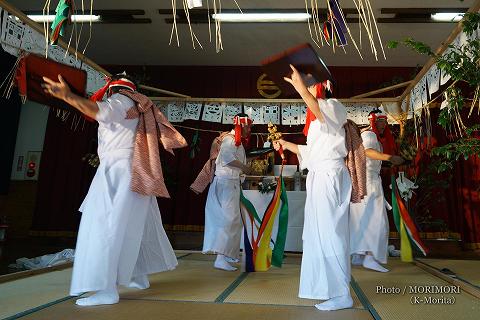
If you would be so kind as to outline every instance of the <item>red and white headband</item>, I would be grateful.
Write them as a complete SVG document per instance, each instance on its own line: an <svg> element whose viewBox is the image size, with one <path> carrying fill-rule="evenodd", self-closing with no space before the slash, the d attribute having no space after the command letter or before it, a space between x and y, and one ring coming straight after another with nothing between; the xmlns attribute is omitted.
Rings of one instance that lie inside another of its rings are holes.
<svg viewBox="0 0 480 320"><path fill-rule="evenodd" d="M136 87L134 83L131 81L125 78L121 78L117 80L112 80L108 79L106 84L96 92L90 97L90 100L95 101L101 101L109 89L113 87L123 87L131 90L136 91Z"/></svg>
<svg viewBox="0 0 480 320"><path fill-rule="evenodd" d="M254 122L247 116L238 116L238 115L233 118L233 124L236 125L250 125Z"/></svg>
<svg viewBox="0 0 480 320"><path fill-rule="evenodd" d="M368 119L371 120L375 120L375 121L380 119L387 120L387 115L384 113L380 111L381 112L373 112L369 114Z"/></svg>

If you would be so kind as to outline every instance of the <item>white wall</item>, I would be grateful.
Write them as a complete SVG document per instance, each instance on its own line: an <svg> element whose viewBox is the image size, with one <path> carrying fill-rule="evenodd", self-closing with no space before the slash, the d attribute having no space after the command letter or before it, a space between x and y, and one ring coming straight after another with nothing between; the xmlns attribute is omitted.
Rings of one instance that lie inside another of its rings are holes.
<svg viewBox="0 0 480 320"><path fill-rule="evenodd" d="M24 180L26 161L28 151L42 151L49 112L49 108L34 102L28 101L23 105L21 107L21 111L15 149L11 175L11 180ZM23 165L21 171L17 171L17 165L19 156L23 156Z"/></svg>

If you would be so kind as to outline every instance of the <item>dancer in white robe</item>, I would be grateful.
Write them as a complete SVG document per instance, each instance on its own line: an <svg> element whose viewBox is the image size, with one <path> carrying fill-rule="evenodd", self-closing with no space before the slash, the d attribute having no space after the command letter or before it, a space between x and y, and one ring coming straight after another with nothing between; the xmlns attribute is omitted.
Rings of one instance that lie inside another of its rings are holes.
<svg viewBox="0 0 480 320"><path fill-rule="evenodd" d="M301 167L309 170L307 175L305 212L303 236L303 253L301 267L299 297L311 299L329 300L316 305L317 309L326 311L349 308L353 305L349 287L350 277L348 214L351 195L351 179L344 160L347 154L344 125L347 121L345 108L337 99L316 99L315 87L306 87L298 71L292 66L292 78L284 78L293 85L305 102L315 118L309 125L307 139L307 145L297 145L283 140L279 140L273 144L277 150L281 147L297 154Z"/></svg>
<svg viewBox="0 0 480 320"><path fill-rule="evenodd" d="M366 167L367 177L367 196L359 203L351 203L350 208L350 248L352 255L352 264L357 265L363 265L363 267L380 272L387 272L390 271L381 265L387 263L389 229L389 225L380 172L381 171L382 161L388 161L395 165L399 165L404 162L401 157L384 153L382 145L378 139L376 132L383 134L388 125L386 115L378 113L373 113L369 117L372 124L369 128L361 133L367 159ZM372 126L375 126L374 131Z"/></svg>
<svg viewBox="0 0 480 320"><path fill-rule="evenodd" d="M239 123L237 125L237 130L232 130L229 134L224 136L221 144L219 153L215 161L215 175L209 189L205 209L205 225L204 234L203 253L213 253L218 255L214 263L215 268L234 272L237 268L228 263L238 261L239 256L242 226L240 207L240 199L241 177L242 173L248 174L252 170L246 164L246 157L244 148L241 142L239 141L240 137L245 138L250 135L251 121L246 114L240 114L235 117Z"/></svg>
<svg viewBox="0 0 480 320"><path fill-rule="evenodd" d="M119 299L117 285L145 289L149 287L148 274L174 269L178 263L169 241L163 228L159 208L155 196L142 195L131 190L132 168L132 156L134 152L134 143L139 119L126 119L127 110L136 105L133 100L122 94L112 92L113 88L134 90L135 86L129 79L120 76L108 85L110 97L104 102L94 102L78 96L72 93L59 75L60 83L45 78L44 90L51 95L63 100L98 122L98 152L100 163L87 195L80 208L82 215L77 241L70 292L73 297L83 293L96 291L97 293L89 297L76 300L78 305L86 306L117 303Z"/></svg>

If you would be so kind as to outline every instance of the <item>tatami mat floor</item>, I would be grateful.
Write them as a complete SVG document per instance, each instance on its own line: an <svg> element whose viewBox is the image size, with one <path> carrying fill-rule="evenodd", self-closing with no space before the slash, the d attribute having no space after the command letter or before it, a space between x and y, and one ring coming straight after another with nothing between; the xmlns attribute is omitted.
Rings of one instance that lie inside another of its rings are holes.
<svg viewBox="0 0 480 320"><path fill-rule="evenodd" d="M181 259L178 266L174 271L159 273L149 277L151 288L144 290L122 289L120 293L122 298L131 299L158 300L195 301L206 302L214 302L231 283L240 276L240 271L234 272L226 272L212 268L210 268L210 263L205 261L187 260Z"/></svg>
<svg viewBox="0 0 480 320"><path fill-rule="evenodd" d="M480 260L455 260L433 259L420 259L418 260L429 265L439 270L445 269L445 268L453 272L460 279L466 281L471 284L479 288L480 288Z"/></svg>
<svg viewBox="0 0 480 320"><path fill-rule="evenodd" d="M225 302L234 303L269 304L276 305L312 306L322 301L318 300L302 299L298 298L300 266L296 265L285 264L282 268L275 268L268 271L270 272L258 272L249 274L247 278L229 295ZM355 292L351 289L354 300L354 304L353 308L357 308L364 309Z"/></svg>
<svg viewBox="0 0 480 320"><path fill-rule="evenodd" d="M404 319L430 319L434 320L451 319L480 319L480 299L464 292L457 293L435 294L426 292L427 290L444 289L451 288L451 284L437 277L410 263L404 263L397 259L390 259L389 263L390 273L375 273L360 267L352 267L352 276L361 288L369 302L381 319L397 320Z"/></svg>
<svg viewBox="0 0 480 320"><path fill-rule="evenodd" d="M236 304L185 302L130 300L122 300L118 305L106 306L82 309L75 306L71 300L59 304L54 307L47 308L22 318L26 320L63 320L67 319L84 320L124 320L139 319L143 320L158 319L217 320L243 320L247 319L262 320L301 320L320 319L331 320L335 319L350 320L367 320L372 318L366 310L347 309L332 313L325 312L321 314L315 308L307 307L260 305L246 305Z"/></svg>
<svg viewBox="0 0 480 320"><path fill-rule="evenodd" d="M69 286L72 269L66 269L61 271L56 271L4 283L0 284L0 319L20 313L26 310L68 297L69 293Z"/></svg>
<svg viewBox="0 0 480 320"><path fill-rule="evenodd" d="M430 285L445 286L449 284L414 265L394 260L389 261L390 273L382 274L356 267L352 268L352 296L354 300L353 308L336 312L320 312L312 307L317 301L297 298L301 255L288 253L283 268L272 268L269 272L248 273L219 271L212 267L214 257L194 252L176 252L180 262L176 270L150 276L151 288L144 290L121 289L121 302L117 305L82 308L75 305L75 298L68 297L71 269L56 271L0 284L0 319L113 319L117 320L137 318L146 319L181 319L238 320L247 318L256 319L389 319L477 319L480 312L480 300L466 293L454 294L455 304L412 304L412 294L378 292L379 288L406 288L410 286L425 286ZM434 299L442 296L430 294Z"/></svg>

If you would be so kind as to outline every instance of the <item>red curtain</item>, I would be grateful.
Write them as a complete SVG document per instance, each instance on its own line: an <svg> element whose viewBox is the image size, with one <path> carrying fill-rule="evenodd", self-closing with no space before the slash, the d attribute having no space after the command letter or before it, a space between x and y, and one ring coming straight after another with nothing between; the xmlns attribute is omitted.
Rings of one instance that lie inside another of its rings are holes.
<svg viewBox="0 0 480 320"><path fill-rule="evenodd" d="M451 236L455 237L459 234L465 249L480 249L480 160L477 156L471 157L467 160L461 158L455 162L453 168L442 173L438 173L435 163L439 158L429 156L432 148L446 144L453 141L453 137L448 135L444 129L436 123L440 110L430 108L432 128L432 136L422 138L423 143L421 145L413 166L409 168L403 167L408 176L416 175L420 188L416 190L410 202L411 212L419 230L435 238ZM389 189L390 181L390 171L385 169L382 173L383 186L388 200L390 197ZM464 111L463 118L466 126L470 126L476 123L480 123L480 118L477 114L467 118L468 110ZM390 222L390 231L396 231L392 220ZM480 138L477 133L476 138ZM423 179L427 179L427 183Z"/></svg>
<svg viewBox="0 0 480 320"><path fill-rule="evenodd" d="M455 164L453 170L446 172L452 176L449 188L444 191L444 196L446 200L444 205L439 204L433 208L435 216L444 219L449 227L449 229L460 233L462 238L464 247L470 249L480 249L480 159L476 155L467 160L460 158ZM440 146L452 141L451 137L437 124L434 124L433 131L434 143ZM462 117L464 124L468 127L480 123L480 117L475 110L470 118L467 115L469 110L463 110ZM440 110L436 109L432 111L432 122L436 122ZM480 134L476 133L474 137L480 140ZM445 178L446 174L437 176L440 178Z"/></svg>
<svg viewBox="0 0 480 320"><path fill-rule="evenodd" d="M67 119L62 119L63 112L57 115L56 111L50 110L41 161L38 183L38 195L34 213L32 229L33 234L40 235L44 234L73 235L78 228L80 216L77 211L87 191L96 169L81 160L87 152L96 152L96 123L87 122L76 111L71 111ZM75 126L80 116L81 120L77 128Z"/></svg>

